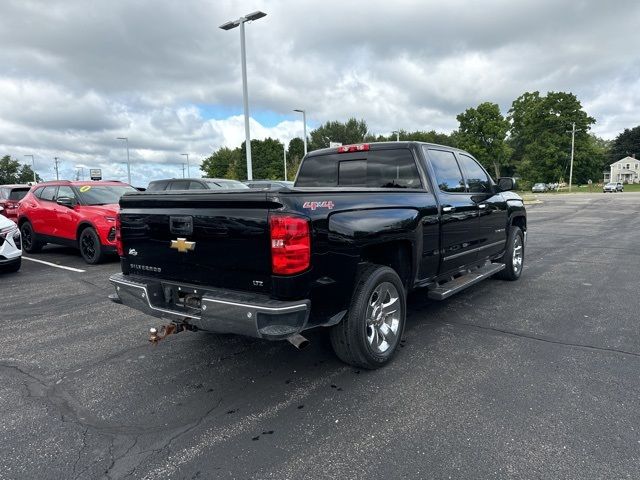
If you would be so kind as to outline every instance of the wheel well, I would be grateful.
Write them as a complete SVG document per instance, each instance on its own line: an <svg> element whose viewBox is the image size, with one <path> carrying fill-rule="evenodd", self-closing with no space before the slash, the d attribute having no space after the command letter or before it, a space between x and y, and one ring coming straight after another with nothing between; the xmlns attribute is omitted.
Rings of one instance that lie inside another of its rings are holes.
<svg viewBox="0 0 640 480"><path fill-rule="evenodd" d="M511 224L520 228L523 232L526 231L526 217L522 216L517 216L512 219L512 220Z"/></svg>
<svg viewBox="0 0 640 480"><path fill-rule="evenodd" d="M95 231L95 229L92 224L86 222L82 223L78 226L76 234L76 241L79 241L80 236L83 230L84 230L87 228L94 228Z"/></svg>
<svg viewBox="0 0 640 480"><path fill-rule="evenodd" d="M361 254L361 259L366 262L387 266L395 270L405 287L409 289L412 272L412 250L410 241L394 241L381 244L374 245L364 248Z"/></svg>

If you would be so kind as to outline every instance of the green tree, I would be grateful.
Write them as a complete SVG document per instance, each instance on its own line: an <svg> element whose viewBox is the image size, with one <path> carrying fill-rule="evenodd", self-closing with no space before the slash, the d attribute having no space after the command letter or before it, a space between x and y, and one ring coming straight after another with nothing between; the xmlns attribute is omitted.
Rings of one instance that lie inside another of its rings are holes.
<svg viewBox="0 0 640 480"><path fill-rule="evenodd" d="M635 154L640 156L640 126L635 127L630 129L626 129L617 136L612 142L610 151L609 164L631 155Z"/></svg>
<svg viewBox="0 0 640 480"><path fill-rule="evenodd" d="M328 147L330 142L339 142L345 145L361 143L365 140L368 132L368 127L365 120L357 120L351 117L347 122L343 123L338 121L330 121L312 131L310 134L309 151Z"/></svg>
<svg viewBox="0 0 640 480"><path fill-rule="evenodd" d="M20 164L17 160L12 160L9 155L4 155L0 161L0 184L12 184L17 183L17 179L19 174Z"/></svg>
<svg viewBox="0 0 640 480"><path fill-rule="evenodd" d="M26 164L22 164L20 168L17 179L17 183L25 184L29 182L34 182L34 173L31 167ZM37 183L43 180L37 173L35 176Z"/></svg>
<svg viewBox="0 0 640 480"><path fill-rule="evenodd" d="M410 132L403 130L399 130L399 137L400 141L415 141L431 143L453 147L457 147L456 133L449 134L437 132L435 130L425 131L416 131ZM396 141L397 138L396 133L393 133L388 136L380 135L373 137L371 141Z"/></svg>
<svg viewBox="0 0 640 480"><path fill-rule="evenodd" d="M486 102L481 104L476 108L470 108L456 117L460 124L458 135L459 147L474 155L489 171L493 168L496 178L500 178L500 168L508 163L512 151L505 141L510 125L508 121L503 117L497 104Z"/></svg>
<svg viewBox="0 0 640 480"><path fill-rule="evenodd" d="M213 178L236 178L233 173L241 159L242 154L240 148L231 149L224 147L216 151L209 157L204 160L200 168L204 173L206 177Z"/></svg>
<svg viewBox="0 0 640 480"><path fill-rule="evenodd" d="M514 150L513 159L519 173L523 179L534 182L552 182L561 179L568 179L571 147L571 133L572 123L576 124L574 171L592 171L588 154L591 150L589 131L595 120L584 111L580 102L574 94L563 92L548 92L546 96L542 96L537 92L526 92L513 102L508 118L511 123L510 145Z"/></svg>
<svg viewBox="0 0 640 480"><path fill-rule="evenodd" d="M291 140L288 147L287 154L287 180L294 180L298 169L302 159L304 155L304 142L302 138L296 137Z"/></svg>
<svg viewBox="0 0 640 480"><path fill-rule="evenodd" d="M284 179L284 145L279 140L268 138L264 140L251 140L252 166L253 179ZM233 177L242 180L247 179L245 146L246 142L243 142L241 148L241 160L238 164Z"/></svg>

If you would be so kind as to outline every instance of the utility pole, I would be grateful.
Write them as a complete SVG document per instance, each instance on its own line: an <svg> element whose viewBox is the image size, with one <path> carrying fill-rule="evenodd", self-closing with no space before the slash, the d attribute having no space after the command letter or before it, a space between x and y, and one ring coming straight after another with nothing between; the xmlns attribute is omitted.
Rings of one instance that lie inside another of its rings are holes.
<svg viewBox="0 0 640 480"><path fill-rule="evenodd" d="M187 174L189 178L191 178L190 173L189 155L188 153L181 153L182 156L186 156L187 164ZM183 177L184 179L184 174Z"/></svg>
<svg viewBox="0 0 640 480"><path fill-rule="evenodd" d="M59 176L58 165L59 162L58 157L54 157L55 166L56 176L56 180L59 180Z"/></svg>
<svg viewBox="0 0 640 480"><path fill-rule="evenodd" d="M571 134L572 132L571 154L570 165L569 184L569 192L571 192L572 188L572 176L574 157L575 135L575 122L573 122L572 125L572 129Z"/></svg>

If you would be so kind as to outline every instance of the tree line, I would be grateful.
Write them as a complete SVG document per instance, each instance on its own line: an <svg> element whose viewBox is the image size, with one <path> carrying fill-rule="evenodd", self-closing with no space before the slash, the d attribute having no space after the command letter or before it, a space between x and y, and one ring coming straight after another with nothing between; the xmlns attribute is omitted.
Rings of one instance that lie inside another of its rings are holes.
<svg viewBox="0 0 640 480"><path fill-rule="evenodd" d="M519 176L524 183L568 181L573 124L575 124L573 183L580 184L600 180L610 164L628 155L640 152L640 126L624 130L612 141L603 140L590 132L596 120L588 115L575 95L567 92L548 92L545 96L536 91L525 93L515 99L506 115L502 114L498 105L490 102L484 102L457 115L458 129L448 134L432 130L400 131L396 133L401 140L422 141L460 148L473 154L493 176ZM365 120L352 118L345 122L330 121L311 131L308 140L308 151L328 147L331 141L346 144L397 140L395 132L388 136L371 134ZM284 179L284 144L279 140L268 138L264 140L252 140L253 178ZM234 149L223 147L204 160L201 169L207 177L246 179L245 143ZM304 153L303 138L293 138L287 148L287 180L293 180Z"/></svg>
<svg viewBox="0 0 640 480"><path fill-rule="evenodd" d="M12 159L9 155L5 155L0 160L0 185L7 184L26 184L33 181L34 175L32 168L26 164L22 164L17 160ZM41 181L41 177L37 176L37 181Z"/></svg>

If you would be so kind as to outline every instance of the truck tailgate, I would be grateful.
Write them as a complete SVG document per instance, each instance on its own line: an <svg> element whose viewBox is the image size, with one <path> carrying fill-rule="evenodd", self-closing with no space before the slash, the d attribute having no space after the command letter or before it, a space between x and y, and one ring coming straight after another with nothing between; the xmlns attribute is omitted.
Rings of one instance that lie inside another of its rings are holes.
<svg viewBox="0 0 640 480"><path fill-rule="evenodd" d="M269 210L281 207L279 203L268 200L265 192L222 192L197 191L193 192L141 194L126 195L121 198L120 221L124 255L123 260L123 272L172 281L243 290L267 291L270 285L271 265L270 235L268 220Z"/></svg>

